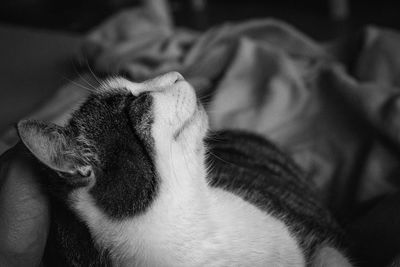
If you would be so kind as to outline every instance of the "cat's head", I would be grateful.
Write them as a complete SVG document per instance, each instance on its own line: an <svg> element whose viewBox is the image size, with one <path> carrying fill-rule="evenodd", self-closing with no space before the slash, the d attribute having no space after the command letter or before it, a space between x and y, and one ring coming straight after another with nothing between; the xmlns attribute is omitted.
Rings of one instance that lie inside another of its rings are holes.
<svg viewBox="0 0 400 267"><path fill-rule="evenodd" d="M75 190L86 189L92 200L110 217L121 218L144 212L149 207L156 196L161 183L170 182L162 180L172 176L160 174L160 165L173 166L174 157L200 158L203 153L203 140L207 127L207 117L202 107L197 100L194 90L179 73L172 72L142 83L135 83L122 78L114 78L104 81L95 93L91 95L72 116L68 124L62 127L51 123L28 120L19 122L18 129L22 141L31 152L45 165L56 173L52 178L57 187L61 188L67 201L72 203L74 199L68 198Z"/></svg>

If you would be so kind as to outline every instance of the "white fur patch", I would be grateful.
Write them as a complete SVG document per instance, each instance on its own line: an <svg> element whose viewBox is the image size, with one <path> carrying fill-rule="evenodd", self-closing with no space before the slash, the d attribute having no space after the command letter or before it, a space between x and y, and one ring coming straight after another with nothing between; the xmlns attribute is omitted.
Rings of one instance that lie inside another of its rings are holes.
<svg viewBox="0 0 400 267"><path fill-rule="evenodd" d="M345 256L336 249L332 247L326 246L327 247L323 247L316 252L316 255L314 260L312 264L312 267L351 267L352 265Z"/></svg>

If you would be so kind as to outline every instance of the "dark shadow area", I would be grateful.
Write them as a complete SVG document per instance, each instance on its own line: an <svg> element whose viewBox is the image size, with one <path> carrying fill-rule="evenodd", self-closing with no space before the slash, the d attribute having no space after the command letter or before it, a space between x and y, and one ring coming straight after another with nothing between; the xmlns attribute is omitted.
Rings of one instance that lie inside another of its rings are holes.
<svg viewBox="0 0 400 267"><path fill-rule="evenodd" d="M228 21L236 21L255 18L273 17L287 21L314 38L321 40L330 39L338 35L355 31L367 24L374 24L400 29L400 17L398 13L399 2L384 0L380 1L330 0L314 0L302 1L288 0L258 1L254 0L240 1L215 0L210 1L169 0L175 21L179 25L201 30ZM5 0L0 3L0 22L9 24L26 25L41 28L77 32L85 32L119 10L139 5L141 1L137 0L102 0L98 1L90 0L55 1L45 0Z"/></svg>

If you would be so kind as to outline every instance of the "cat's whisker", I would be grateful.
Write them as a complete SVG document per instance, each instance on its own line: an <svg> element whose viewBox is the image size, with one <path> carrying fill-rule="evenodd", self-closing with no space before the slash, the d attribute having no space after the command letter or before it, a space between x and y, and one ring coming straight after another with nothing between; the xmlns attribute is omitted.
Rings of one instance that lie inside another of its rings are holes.
<svg viewBox="0 0 400 267"><path fill-rule="evenodd" d="M203 99L207 98L212 97L216 94L215 93L214 91L206 94L204 94L199 96L200 101L202 99Z"/></svg>
<svg viewBox="0 0 400 267"><path fill-rule="evenodd" d="M94 72L90 66L90 65L88 61L87 57L85 57L85 61L90 73L92 74L93 78L97 81L98 85L101 85L102 83L100 80L100 79Z"/></svg>
<svg viewBox="0 0 400 267"><path fill-rule="evenodd" d="M204 99L198 98L199 102L204 106L209 106L212 101L212 99Z"/></svg>
<svg viewBox="0 0 400 267"><path fill-rule="evenodd" d="M97 91L97 88L90 83L82 74L78 73L79 77L91 88L92 88L93 92Z"/></svg>
<svg viewBox="0 0 400 267"><path fill-rule="evenodd" d="M80 79L84 81L86 85L90 87L92 90L93 88L93 92L97 91L97 88L94 86L86 79L85 78L81 73L82 72L78 71L75 67L75 72L80 78Z"/></svg>
<svg viewBox="0 0 400 267"><path fill-rule="evenodd" d="M96 92L94 90L87 87L75 81L64 76L62 78L75 85L78 87L88 91L88 92L92 93Z"/></svg>
<svg viewBox="0 0 400 267"><path fill-rule="evenodd" d="M226 163L231 165L234 166L238 166L235 164L230 162L225 160L226 159L223 159L212 152L211 151L211 150L207 152L219 160Z"/></svg>
<svg viewBox="0 0 400 267"><path fill-rule="evenodd" d="M215 136L209 135L211 136L206 136L206 138L204 139L216 142L219 142L224 141L215 134Z"/></svg>
<svg viewBox="0 0 400 267"><path fill-rule="evenodd" d="M74 68L75 73L79 76L80 79L84 81L86 85L93 89L93 93L94 92L98 89L95 87L86 80L81 73L77 68L77 67L74 61L73 60L72 64Z"/></svg>

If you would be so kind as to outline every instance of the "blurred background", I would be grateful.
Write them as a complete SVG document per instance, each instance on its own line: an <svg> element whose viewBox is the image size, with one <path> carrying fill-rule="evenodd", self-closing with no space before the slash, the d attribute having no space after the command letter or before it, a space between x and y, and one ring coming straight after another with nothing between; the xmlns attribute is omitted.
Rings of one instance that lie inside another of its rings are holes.
<svg viewBox="0 0 400 267"><path fill-rule="evenodd" d="M377 24L381 26L388 26L394 28L400 28L400 17L398 13L398 1L381 0L377 1L347 0L308 0L304 1L288 0L270 0L266 1L248 0L244 1L232 0L169 0L176 24L198 29L206 29L216 24L229 20L241 20L250 18L271 16L285 20L311 36L319 40L329 39L343 32L350 32L366 24ZM20 25L32 27L82 33L87 31L117 11L127 7L137 6L141 2L137 0L60 0L56 1L50 0L3 0L0 4L0 22L7 24Z"/></svg>

